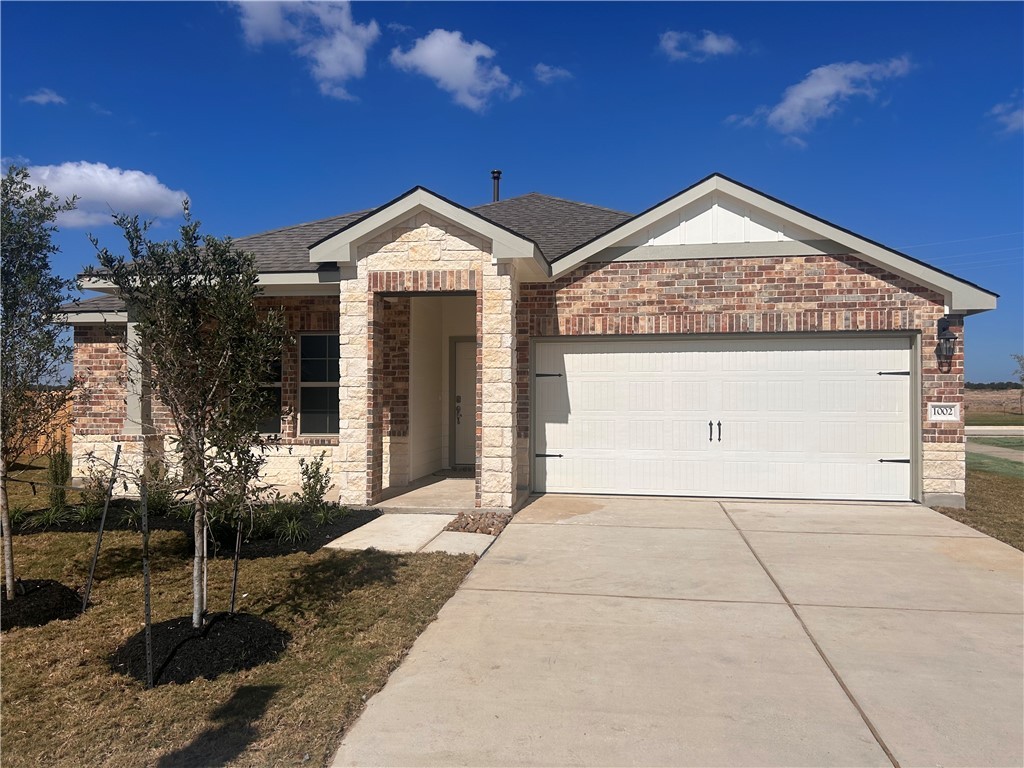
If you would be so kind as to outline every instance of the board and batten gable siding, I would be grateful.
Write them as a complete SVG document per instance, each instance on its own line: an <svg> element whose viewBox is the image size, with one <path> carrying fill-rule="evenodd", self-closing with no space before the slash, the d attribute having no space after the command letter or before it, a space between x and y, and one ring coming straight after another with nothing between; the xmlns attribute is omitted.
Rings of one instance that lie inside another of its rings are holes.
<svg viewBox="0 0 1024 768"><path fill-rule="evenodd" d="M946 371L939 369L934 352L937 341L937 322L945 313L942 296L848 254L811 256L653 261L587 262L551 283L523 283L517 313L517 393L520 478L529 471L530 357L526 349L531 338L600 335L604 336L814 332L897 331L920 332L922 483L925 495L965 494L963 422L927 422L925 405L929 400L963 404L963 343ZM953 318L952 331L963 340L962 318Z"/></svg>

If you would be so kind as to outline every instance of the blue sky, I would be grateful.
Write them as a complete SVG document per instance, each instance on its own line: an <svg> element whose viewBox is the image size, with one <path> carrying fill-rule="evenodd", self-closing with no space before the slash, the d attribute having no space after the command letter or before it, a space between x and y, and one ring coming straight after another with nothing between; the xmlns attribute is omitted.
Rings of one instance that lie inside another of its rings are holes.
<svg viewBox="0 0 1024 768"><path fill-rule="evenodd" d="M1024 111L1024 5L1017 3L714 3L398 3L312 4L3 2L0 149L5 161L26 164L53 189L82 196L81 210L64 221L56 270L71 276L92 259L89 231L111 247L120 245L107 221L111 207L158 219L157 235L171 236L179 197L185 193L209 233L237 236L379 205L418 183L468 206L489 201L491 168L503 168L502 197L536 191L637 213L715 171L1000 293L1000 309L967 320L968 379L979 381L1011 378L1010 354L1024 352Z"/></svg>

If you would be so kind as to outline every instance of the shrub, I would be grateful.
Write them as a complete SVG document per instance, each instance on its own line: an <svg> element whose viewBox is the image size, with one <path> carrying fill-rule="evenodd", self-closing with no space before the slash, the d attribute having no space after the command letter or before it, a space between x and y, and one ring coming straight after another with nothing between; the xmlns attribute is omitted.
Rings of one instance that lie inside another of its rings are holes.
<svg viewBox="0 0 1024 768"><path fill-rule="evenodd" d="M176 497L178 480L172 476L165 462L159 457L147 463L147 511L150 516L159 517L166 517L176 512L180 502Z"/></svg>
<svg viewBox="0 0 1024 768"><path fill-rule="evenodd" d="M47 476L50 485L49 492L49 510L52 516L57 517L67 509L67 487L71 479L72 467L71 456L62 441L51 450Z"/></svg>
<svg viewBox="0 0 1024 768"><path fill-rule="evenodd" d="M299 495L300 502L305 512L314 515L322 514L327 504L326 496L331 487L330 476L330 471L323 467L326 454L322 453L308 462L304 458L299 460L301 479L301 491Z"/></svg>
<svg viewBox="0 0 1024 768"><path fill-rule="evenodd" d="M62 507L55 507L51 506L43 509L27 517L24 522L23 527L30 530L46 530L52 527L58 527L67 522L70 517L70 512L66 506Z"/></svg>

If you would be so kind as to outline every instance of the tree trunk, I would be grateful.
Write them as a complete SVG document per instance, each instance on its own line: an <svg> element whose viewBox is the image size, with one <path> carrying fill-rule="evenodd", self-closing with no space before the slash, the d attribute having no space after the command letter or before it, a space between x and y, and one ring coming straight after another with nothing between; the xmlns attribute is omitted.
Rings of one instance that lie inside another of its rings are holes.
<svg viewBox="0 0 1024 768"><path fill-rule="evenodd" d="M15 600L15 580L12 544L13 540L9 510L7 482L7 467L6 460L0 455L0 526L2 526L2 538L5 584L6 593L8 601Z"/></svg>
<svg viewBox="0 0 1024 768"><path fill-rule="evenodd" d="M205 565L205 546L207 511L207 501L204 488L197 488L196 496L194 522L194 544L195 550L193 572L193 586L194 600L192 621L193 627L199 629L203 624L205 609L205 593L203 580Z"/></svg>

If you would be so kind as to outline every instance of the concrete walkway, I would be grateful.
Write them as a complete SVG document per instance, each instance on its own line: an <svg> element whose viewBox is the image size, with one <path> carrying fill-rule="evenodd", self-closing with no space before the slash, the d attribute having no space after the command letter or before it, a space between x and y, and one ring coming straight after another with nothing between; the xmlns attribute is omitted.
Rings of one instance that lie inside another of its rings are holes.
<svg viewBox="0 0 1024 768"><path fill-rule="evenodd" d="M469 554L482 555L496 538L485 534L444 531L445 527L456 518L454 514L413 514L385 514L325 545L329 549L357 550L374 549L386 552L404 553L427 552L445 552L451 554Z"/></svg>
<svg viewBox="0 0 1024 768"><path fill-rule="evenodd" d="M1018 462L1024 462L1024 451L1005 447L981 444L975 441L968 439L966 444L968 452L972 452L1005 459Z"/></svg>
<svg viewBox="0 0 1024 768"><path fill-rule="evenodd" d="M875 505L544 496L524 509L501 535L345 737L333 765L458 765L887 766L937 765L1018 766L1024 763L1023 554L917 504Z"/></svg>

